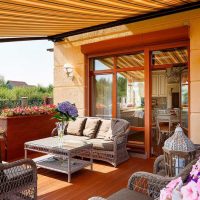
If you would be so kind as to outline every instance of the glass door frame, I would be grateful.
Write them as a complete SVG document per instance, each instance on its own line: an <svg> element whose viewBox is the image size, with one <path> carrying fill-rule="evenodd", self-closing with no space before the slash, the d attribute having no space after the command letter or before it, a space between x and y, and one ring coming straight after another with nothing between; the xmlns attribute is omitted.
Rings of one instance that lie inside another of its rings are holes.
<svg viewBox="0 0 200 200"><path fill-rule="evenodd" d="M152 92L151 63L151 52L157 50L162 49L166 49L180 47L186 47L188 51L188 83L189 81L188 88L188 135L190 138L190 44L189 40L178 41L176 42L169 42L171 40L160 43L150 44L126 49L116 52L105 53L101 53L93 55L85 55L85 110L86 108L85 116L91 116L91 101L92 97L91 80L90 76L97 74L106 74L113 73L113 102L112 102L114 106L112 112L112 116L116 118L117 112L117 96L116 91L117 72L121 72L121 69L117 69L116 64L116 60L117 56L127 54L132 54L138 52L144 52L144 67L135 68L127 68L122 70L130 71L135 70L144 70L144 74L145 80L144 79L145 101L145 105L144 109L145 111L145 115L144 128L136 127L135 130L144 130L145 136L144 140L145 146L145 154L146 158L149 158L151 154L151 140L152 110L152 104L151 106L152 98ZM90 60L98 57L102 57L105 56L114 56L114 68L110 70L101 70L94 72L90 72ZM163 66L158 66L161 68Z"/></svg>
<svg viewBox="0 0 200 200"><path fill-rule="evenodd" d="M112 118L117 118L117 74L121 72L136 71L140 71L140 70L144 71L144 65L143 67L139 66L135 66L124 68L117 68L117 57L123 55L129 55L140 52L142 52L145 50L139 50L141 51L136 50L138 51L133 52L117 54L118 55L107 55L113 58L113 67L112 69L104 70L95 70L97 71L91 70L91 63L93 59L98 58L103 58L108 56L101 57L102 56L96 57L90 57L89 60L90 65L89 68L89 78L90 82L95 75L111 74L113 75L112 84L113 82L112 89ZM130 127L130 130L137 131L145 131L145 127L132 127L134 126ZM92 107L89 111L89 116L93 115L92 114ZM92 94L90 98L90 102L92 102ZM91 90L90 94L92 92ZM91 85L90 87L92 88Z"/></svg>
<svg viewBox="0 0 200 200"><path fill-rule="evenodd" d="M170 66L168 64L162 65L158 65L158 66L151 64L152 52L158 50L168 49L175 48L186 48L188 53L188 60L187 64L188 68L188 137L190 137L190 42L188 41L185 41L181 42L176 42L167 44L163 44L152 46L148 48L149 54L149 59L150 77L150 82L149 80L150 88L150 92L149 101L152 102L152 70L154 69L159 70L166 69ZM149 114L150 118L149 119L150 130L151 130L152 124L152 105L150 105L149 108L150 113ZM149 149L150 147L149 152L151 152L151 145L152 147L151 140L151 136L152 138L151 131L149 133L149 142L150 140Z"/></svg>

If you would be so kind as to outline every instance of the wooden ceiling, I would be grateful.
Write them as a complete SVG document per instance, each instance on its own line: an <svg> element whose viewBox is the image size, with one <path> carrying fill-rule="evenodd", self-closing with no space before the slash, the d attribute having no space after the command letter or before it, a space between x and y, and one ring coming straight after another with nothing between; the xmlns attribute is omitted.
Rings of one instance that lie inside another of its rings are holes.
<svg viewBox="0 0 200 200"><path fill-rule="evenodd" d="M0 37L43 37L52 36L63 33L75 31L87 28L117 21L132 17L137 17L146 14L169 9L173 10L175 7L187 5L200 1L198 0L123 0L55 0L0 0Z"/></svg>

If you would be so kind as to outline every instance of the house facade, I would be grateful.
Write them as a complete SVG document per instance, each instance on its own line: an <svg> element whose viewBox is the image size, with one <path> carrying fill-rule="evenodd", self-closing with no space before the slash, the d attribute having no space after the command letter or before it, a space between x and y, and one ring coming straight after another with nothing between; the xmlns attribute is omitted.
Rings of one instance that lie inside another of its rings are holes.
<svg viewBox="0 0 200 200"><path fill-rule="evenodd" d="M131 131L144 135L137 140L143 142L145 155L148 157L152 154L154 118L154 111L158 108L163 109L178 108L181 121L185 131L194 143L200 143L200 103L199 105L200 95L199 91L200 85L200 9L193 10L146 20L116 27L69 37L63 41L55 43L54 50L54 103L58 103L67 100L76 104L79 110L80 115L87 115L106 117L118 117L132 119L131 124ZM73 78L68 77L64 71L64 65L70 66L73 71Z"/></svg>

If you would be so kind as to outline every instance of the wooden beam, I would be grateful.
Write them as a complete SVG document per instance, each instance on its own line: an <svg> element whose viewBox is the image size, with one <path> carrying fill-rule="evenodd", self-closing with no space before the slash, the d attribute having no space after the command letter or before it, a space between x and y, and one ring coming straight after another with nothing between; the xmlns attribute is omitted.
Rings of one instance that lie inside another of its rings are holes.
<svg viewBox="0 0 200 200"><path fill-rule="evenodd" d="M81 47L81 51L85 54L92 56L91 55L106 53L110 54L110 52L119 51L122 49L129 49L133 48L142 47L145 45L151 45L171 42L175 42L189 40L189 27L187 26L181 26L183 27L174 28L147 33L129 36L118 38L106 40L99 42L83 45Z"/></svg>
<svg viewBox="0 0 200 200"><path fill-rule="evenodd" d="M21 37L17 38L2 38L0 39L0 43L7 42L11 42L24 41L39 40L48 40L48 37Z"/></svg>

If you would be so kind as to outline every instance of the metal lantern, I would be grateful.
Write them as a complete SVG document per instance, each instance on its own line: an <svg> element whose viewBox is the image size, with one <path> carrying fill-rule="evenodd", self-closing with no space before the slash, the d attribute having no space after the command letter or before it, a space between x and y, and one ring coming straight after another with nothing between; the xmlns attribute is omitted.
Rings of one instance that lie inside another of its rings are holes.
<svg viewBox="0 0 200 200"><path fill-rule="evenodd" d="M194 145L190 139L185 135L182 128L178 125L173 135L165 141L163 149L164 153L165 166L166 174L169 176L174 176L178 175L183 168L195 158L196 150L195 146Z"/></svg>

